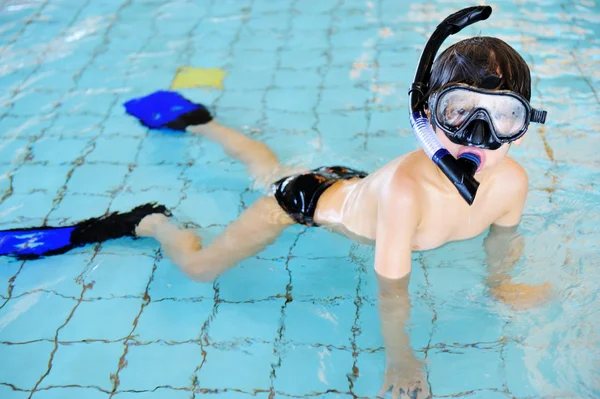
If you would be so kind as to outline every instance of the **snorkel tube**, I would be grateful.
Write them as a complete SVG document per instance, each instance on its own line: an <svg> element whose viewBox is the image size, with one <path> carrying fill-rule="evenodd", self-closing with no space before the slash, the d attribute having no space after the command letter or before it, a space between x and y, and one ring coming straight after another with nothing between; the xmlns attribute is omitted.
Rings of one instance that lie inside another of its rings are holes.
<svg viewBox="0 0 600 399"><path fill-rule="evenodd" d="M414 81L409 91L410 111L410 122L415 135L426 153L455 186L461 195L469 205L473 203L479 184L473 177L481 161L475 154L467 153L456 159L440 143L425 113L423 99L429 83L431 71L436 54L444 41L451 35L455 34L473 23L487 19L491 14L492 10L491 6L478 6L463 9L449 16L437 26L426 45L421 56L417 69Z"/></svg>

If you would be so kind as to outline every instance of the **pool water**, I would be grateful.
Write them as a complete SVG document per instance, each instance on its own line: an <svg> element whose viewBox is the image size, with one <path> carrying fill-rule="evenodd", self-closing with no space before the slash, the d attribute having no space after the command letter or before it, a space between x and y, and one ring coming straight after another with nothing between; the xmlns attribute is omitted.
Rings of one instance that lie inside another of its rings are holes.
<svg viewBox="0 0 600 399"><path fill-rule="evenodd" d="M174 87L187 98L207 105L222 122L270 145L283 162L311 167L336 163L370 171L417 146L408 121L407 90L426 39L444 17L467 4L441 0L423 3L394 0L199 0L195 1L123 0L1 0L0 11L0 229L67 224L153 201L167 205L180 224L198 229L207 242L263 193L253 189L241 165L227 157L216 144L184 134L148 130L124 112L124 101ZM0 399L95 398L245 398L304 397L337 398L376 397L383 382L385 360L377 302L372 249L322 230L293 225L272 246L228 272L212 284L197 284L185 278L151 239L121 239L80 248L63 255L32 261L0 258ZM519 312L491 298L485 284L483 236L414 255L410 291L413 307L408 329L417 357L424 360L427 382L435 398L600 398L600 157L600 5L594 0L562 1L501 1L491 4L495 10L489 20L464 30L443 46L476 34L502 37L522 54L532 70L532 105L548 110L547 125L532 125L521 146L511 148L511 155L527 169L531 186L520 231L525 238L524 256L513 272L515 281L531 283L551 282L557 294L549 303Z"/></svg>

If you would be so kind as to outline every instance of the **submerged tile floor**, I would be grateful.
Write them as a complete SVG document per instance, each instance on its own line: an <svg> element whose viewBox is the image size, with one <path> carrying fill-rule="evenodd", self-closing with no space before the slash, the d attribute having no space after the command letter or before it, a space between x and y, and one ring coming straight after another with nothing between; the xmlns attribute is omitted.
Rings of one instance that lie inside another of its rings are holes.
<svg viewBox="0 0 600 399"><path fill-rule="evenodd" d="M153 201L167 205L180 222L199 228L208 241L262 193L252 190L243 168L212 143L185 135L147 130L123 112L124 101L171 87L180 68L222 70L222 83L211 76L203 87L177 88L184 96L208 105L221 122L268 143L284 162L310 167L338 163L369 171L416 147L408 122L406 93L424 43L439 21L464 5L451 2L263 0L209 1L0 1L0 228L64 224ZM383 380L385 362L377 308L372 249L320 230L293 226L274 245L209 285L192 283L175 269L152 240L118 240L47 259L23 262L0 258L0 398L119 398L190 398L202 395L227 398L316 397L331 398L376 397ZM523 145L510 152L529 171L530 193L521 229L526 238L526 259L514 273L523 281L551 281L561 294L553 304L526 312L510 311L487 296L481 237L414 256L410 334L418 356L426 360L427 380L435 397L517 398L589 398L600 397L598 313L594 307L600 290L599 165L599 4L593 0L577 1L497 1L490 19L464 31L446 43L477 34L497 36L512 44L531 65L534 103L548 110L548 124L532 127Z"/></svg>

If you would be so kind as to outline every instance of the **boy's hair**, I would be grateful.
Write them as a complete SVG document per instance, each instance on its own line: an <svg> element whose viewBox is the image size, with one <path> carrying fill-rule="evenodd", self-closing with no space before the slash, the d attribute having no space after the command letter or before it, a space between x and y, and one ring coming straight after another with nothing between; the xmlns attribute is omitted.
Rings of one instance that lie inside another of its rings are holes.
<svg viewBox="0 0 600 399"><path fill-rule="evenodd" d="M507 43L497 38L491 37L473 37L459 42L451 46L441 53L433 64L427 97L431 94L450 84L462 83L481 88L510 90L524 96L529 102L531 95L531 80L529 67L522 57ZM500 80L491 78L491 76L501 76Z"/></svg>

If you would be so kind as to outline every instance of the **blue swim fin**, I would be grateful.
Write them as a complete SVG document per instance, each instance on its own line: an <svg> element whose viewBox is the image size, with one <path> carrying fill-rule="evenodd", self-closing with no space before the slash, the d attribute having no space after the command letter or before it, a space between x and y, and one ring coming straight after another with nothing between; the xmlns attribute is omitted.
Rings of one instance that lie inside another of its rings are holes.
<svg viewBox="0 0 600 399"><path fill-rule="evenodd" d="M64 253L74 248L93 243L99 243L108 240L128 236L135 237L135 228L145 216L156 213L170 215L165 206L152 203L137 207L127 213L120 213L116 212L102 217L85 220L72 226L58 227L38 227L0 231L0 256L15 257L19 259L32 259Z"/></svg>

